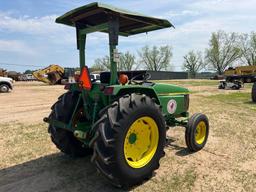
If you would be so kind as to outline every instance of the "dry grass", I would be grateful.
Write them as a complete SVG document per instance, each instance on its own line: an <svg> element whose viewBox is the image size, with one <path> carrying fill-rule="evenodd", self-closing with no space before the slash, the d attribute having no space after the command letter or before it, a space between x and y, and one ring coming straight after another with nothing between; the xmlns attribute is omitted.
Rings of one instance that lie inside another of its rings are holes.
<svg viewBox="0 0 256 192"><path fill-rule="evenodd" d="M255 109L256 105L250 102L250 85L239 91L217 90L217 81L202 81L169 81L172 83L185 86L194 92L191 96L190 113L200 112L205 113L210 119L210 133L208 142L203 150L192 154L187 151L184 140L184 129L180 127L168 131L169 139L165 150L166 155L161 161L161 165L152 179L130 190L133 191L254 191L256 187L256 132ZM30 86L18 85L13 93L0 95L1 114L6 115L0 121L0 169L0 191L106 191L120 191L111 186L96 172L94 167L90 164L89 157L81 159L71 159L61 154L50 141L47 131L47 125L40 121L48 112L51 105L64 90L59 86L41 86L29 83ZM40 101L43 107L40 111ZM26 101L23 97L31 99ZM7 109L7 114L2 112Z"/></svg>

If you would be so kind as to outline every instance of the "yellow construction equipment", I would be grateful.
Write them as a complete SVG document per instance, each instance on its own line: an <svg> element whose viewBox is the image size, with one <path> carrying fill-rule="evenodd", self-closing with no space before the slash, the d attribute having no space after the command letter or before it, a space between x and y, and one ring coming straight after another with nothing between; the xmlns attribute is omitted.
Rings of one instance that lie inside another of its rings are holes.
<svg viewBox="0 0 256 192"><path fill-rule="evenodd" d="M38 80L52 85L60 83L61 79L62 80L64 73L64 68L60 67L59 65L53 64L43 69L38 70L34 72L33 71L33 76L38 79Z"/></svg>
<svg viewBox="0 0 256 192"><path fill-rule="evenodd" d="M256 102L256 66L238 66L240 67L230 68L224 71L225 81L220 81L219 88L219 89L223 89L227 88L232 89L240 89L243 85L245 83L254 83L252 87L251 95L253 103L254 102Z"/></svg>
<svg viewBox="0 0 256 192"><path fill-rule="evenodd" d="M245 75L248 80L248 78L250 79L252 75L256 75L256 66L241 66L234 68L230 68L227 70L225 70L224 75L228 77L231 76L231 77L234 76L241 76L242 80L243 79Z"/></svg>
<svg viewBox="0 0 256 192"><path fill-rule="evenodd" d="M232 89L240 89L243 85L245 83L252 83L256 82L256 66L241 66L233 68L231 67L224 71L224 75L225 79L224 81L220 81L219 88L220 89L227 89L225 88Z"/></svg>

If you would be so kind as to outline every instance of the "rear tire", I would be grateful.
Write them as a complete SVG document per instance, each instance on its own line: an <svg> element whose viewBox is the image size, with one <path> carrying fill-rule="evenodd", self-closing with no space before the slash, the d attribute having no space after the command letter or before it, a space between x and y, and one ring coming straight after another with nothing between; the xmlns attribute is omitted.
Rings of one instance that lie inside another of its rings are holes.
<svg viewBox="0 0 256 192"><path fill-rule="evenodd" d="M209 133L209 124L208 119L205 115L200 113L195 113L197 114L192 115L189 120L186 128L185 137L186 144L188 148L191 152L195 152L201 150L205 145L207 141Z"/></svg>
<svg viewBox="0 0 256 192"><path fill-rule="evenodd" d="M161 112L160 106L155 103L152 99L145 95L132 94L121 97L118 101L115 102L102 112L102 116L95 124L94 128L95 132L95 136L89 145L95 150L91 160L95 165L98 171L104 175L113 185L120 187L129 187L141 183L145 180L150 178L155 170L159 167L159 159L164 156L164 150L166 135L166 131L165 122ZM130 151L136 150L140 152L139 158L135 160L131 158L128 158L129 153L127 147L128 147ZM157 129L158 134L153 134L154 131L150 132L150 138L143 139L142 135L149 130L152 130ZM153 144L154 136L156 136L158 140L157 144L155 144L155 151L148 152ZM136 134L135 140L129 143L127 142L128 134L130 139L132 134ZM133 126L137 121L141 125L134 129L134 132L130 133ZM153 125L147 122L147 118L152 119L155 123ZM153 154L148 161L144 161L148 154ZM150 141L145 149L141 143ZM130 146L135 147L139 146L139 148L134 148L131 150ZM139 162L144 162L144 164L139 164Z"/></svg>
<svg viewBox="0 0 256 192"><path fill-rule="evenodd" d="M256 83L254 83L252 87L251 95L253 103L254 102L256 102Z"/></svg>
<svg viewBox="0 0 256 192"><path fill-rule="evenodd" d="M73 134L73 132L65 130L66 129L57 128L50 124L48 130L48 131L51 135L51 139L58 149L64 153L73 157L82 157L91 154L92 150L88 148L83 146L83 143L78 140ZM52 106L52 113L50 114L51 118L64 123L69 123L70 120L73 112L78 101L78 93L68 92L59 97L58 101Z"/></svg>

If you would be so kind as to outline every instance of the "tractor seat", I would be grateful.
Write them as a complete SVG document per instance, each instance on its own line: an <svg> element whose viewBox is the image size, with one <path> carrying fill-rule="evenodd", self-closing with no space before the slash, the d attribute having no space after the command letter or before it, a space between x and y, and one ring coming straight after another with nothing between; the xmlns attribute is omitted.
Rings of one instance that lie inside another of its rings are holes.
<svg viewBox="0 0 256 192"><path fill-rule="evenodd" d="M100 82L104 84L109 84L110 83L110 79L111 73L109 72L101 72L100 75Z"/></svg>

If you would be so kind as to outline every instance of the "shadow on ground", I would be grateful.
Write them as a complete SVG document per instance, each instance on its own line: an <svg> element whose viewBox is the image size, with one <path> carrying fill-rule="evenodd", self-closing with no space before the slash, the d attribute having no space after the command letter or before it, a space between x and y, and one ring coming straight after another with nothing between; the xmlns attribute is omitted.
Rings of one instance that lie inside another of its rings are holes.
<svg viewBox="0 0 256 192"><path fill-rule="evenodd" d="M79 159L73 159L66 156L60 153L56 153L30 161L4 169L0 170L0 192L32 192L59 191L64 192L83 191L107 191L123 191L112 186L101 176L97 172L94 166L90 162L89 156L85 158Z"/></svg>
<svg viewBox="0 0 256 192"><path fill-rule="evenodd" d="M186 156L192 154L192 152L191 152L186 148L179 146L175 144L175 139L170 137L169 136L166 140L166 144L165 147L170 147L174 149L175 151L176 149L176 153L174 153L178 156Z"/></svg>
<svg viewBox="0 0 256 192"><path fill-rule="evenodd" d="M247 101L243 103L248 104L256 105L256 103L252 101Z"/></svg>
<svg viewBox="0 0 256 192"><path fill-rule="evenodd" d="M0 192L61 192L86 192L93 192L100 191L109 192L126 191L121 189L116 188L111 185L97 172L95 168L90 162L90 157L83 158L77 159L71 158L61 153L58 153L46 156L17 165L0 170ZM176 155L181 156L190 155L186 148L180 147L174 144L175 140L169 138L166 143L166 147L170 147L177 150Z"/></svg>

